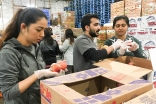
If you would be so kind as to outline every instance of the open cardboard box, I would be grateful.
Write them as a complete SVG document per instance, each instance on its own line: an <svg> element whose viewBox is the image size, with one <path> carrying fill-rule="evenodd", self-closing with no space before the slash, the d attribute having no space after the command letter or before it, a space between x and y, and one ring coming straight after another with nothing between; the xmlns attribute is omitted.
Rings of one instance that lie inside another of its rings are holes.
<svg viewBox="0 0 156 104"><path fill-rule="evenodd" d="M90 69L88 70L75 73L57 77L52 78L44 80L42 80L40 84L41 92L41 104L120 104L124 102L128 101L135 97L144 93L152 89L152 83L148 82L148 81L136 78L117 72L109 70L102 68L93 68L95 69ZM116 84L120 83L124 84L124 85L117 87L118 85Z"/></svg>
<svg viewBox="0 0 156 104"><path fill-rule="evenodd" d="M155 104L156 102L156 89L152 89L154 90L151 90L133 99L127 102L123 103L124 104Z"/></svg>
<svg viewBox="0 0 156 104"><path fill-rule="evenodd" d="M152 82L154 82L156 79L156 73L154 74L155 71L154 71L151 60L140 58L128 56L120 56L122 57L114 58L106 59L97 63L93 64L96 66L97 66L109 69L110 70L111 70L125 74L136 78L140 78L148 73L147 77L147 81L148 80ZM133 62L133 67L132 65L128 65L129 62Z"/></svg>

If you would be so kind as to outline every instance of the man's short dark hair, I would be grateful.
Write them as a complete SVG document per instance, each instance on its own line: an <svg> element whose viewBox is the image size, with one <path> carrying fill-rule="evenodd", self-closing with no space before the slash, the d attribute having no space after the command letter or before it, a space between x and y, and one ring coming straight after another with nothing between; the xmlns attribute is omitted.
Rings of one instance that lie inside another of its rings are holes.
<svg viewBox="0 0 156 104"><path fill-rule="evenodd" d="M87 14L84 16L83 17L81 21L81 27L83 31L87 30L85 28L86 24L88 26L90 26L91 20L93 18L99 19L99 17L95 14Z"/></svg>

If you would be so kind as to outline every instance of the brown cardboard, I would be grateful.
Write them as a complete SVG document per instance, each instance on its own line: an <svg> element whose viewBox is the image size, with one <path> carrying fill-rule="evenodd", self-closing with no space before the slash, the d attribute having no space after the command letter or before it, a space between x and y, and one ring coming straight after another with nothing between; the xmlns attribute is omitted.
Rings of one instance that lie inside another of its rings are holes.
<svg viewBox="0 0 156 104"><path fill-rule="evenodd" d="M127 83L131 82L135 80L135 78L121 73L113 71L110 70L110 71L106 73L103 75L101 76L105 76L104 77L117 82L124 84L129 84ZM110 88L111 88L111 87L110 86Z"/></svg>
<svg viewBox="0 0 156 104"><path fill-rule="evenodd" d="M134 63L134 66L136 66L148 69L152 70L152 65L150 60L141 58L134 57L128 56L121 56L123 57L115 58L111 58L111 60L116 61L117 61L128 64L130 61Z"/></svg>
<svg viewBox="0 0 156 104"><path fill-rule="evenodd" d="M155 98L156 94L156 89L152 89L154 90L151 90L133 99L129 101L124 103L125 104L155 104L156 102L156 96Z"/></svg>
<svg viewBox="0 0 156 104"><path fill-rule="evenodd" d="M96 93L100 93L100 77L95 77L95 78L82 81L78 82L71 83L69 84L64 84L67 86L73 89L83 95L86 96L92 95ZM79 87L80 86L82 87Z"/></svg>
<svg viewBox="0 0 156 104"><path fill-rule="evenodd" d="M139 66L144 66L144 65L138 64L140 63L139 61L142 59L138 59L138 61L137 60L136 62L137 58L134 58L134 59L130 57L126 56L122 57L120 57L116 59L110 58L112 59L106 59L97 63L93 64L96 66L102 67L107 69L110 70L124 74L135 78L140 78L145 75L151 72L152 71L146 68L138 67ZM131 61L132 60L133 60L136 66L128 65L127 63ZM147 66L145 66L145 67L149 67ZM148 64L144 64L146 65Z"/></svg>
<svg viewBox="0 0 156 104"><path fill-rule="evenodd" d="M130 77L126 77L128 78L127 82L128 84L117 87L118 82L122 83L122 80L127 80L125 76L124 78L123 76L121 80L116 81L112 78L115 78L117 74L121 74L121 73L116 72L107 70L108 69L100 68L94 68L96 69L91 69L84 71L66 75L52 78L44 80L42 80L40 84L41 92L41 104L88 104L86 103L93 104L117 104L130 100L133 96L138 95L139 95L152 89L152 84L147 81L135 78ZM114 103L115 100L118 103ZM113 77L108 77L111 75ZM122 74L124 77L125 75Z"/></svg>
<svg viewBox="0 0 156 104"><path fill-rule="evenodd" d="M132 91L131 89L128 94L124 93L124 92L119 95L118 95L115 97L114 97L107 101L103 103L99 103L102 104L123 104L123 102L128 101L134 98L139 95L144 93L148 91L147 89L151 88L151 86L148 86L140 88L137 89L136 87L136 89ZM130 87L128 88L133 87L135 86L131 86L127 85L129 86L124 85L126 86L122 86L118 88L116 88L113 90L118 89L123 89L125 87ZM132 97L127 97L130 96Z"/></svg>

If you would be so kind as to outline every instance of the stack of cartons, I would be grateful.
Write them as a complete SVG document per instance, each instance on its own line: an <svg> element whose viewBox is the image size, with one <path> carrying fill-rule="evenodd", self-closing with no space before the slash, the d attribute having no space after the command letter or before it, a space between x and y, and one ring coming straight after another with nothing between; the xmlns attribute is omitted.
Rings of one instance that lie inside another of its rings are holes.
<svg viewBox="0 0 156 104"><path fill-rule="evenodd" d="M156 14L156 0L142 0L142 16L150 15L155 14Z"/></svg>
<svg viewBox="0 0 156 104"><path fill-rule="evenodd" d="M125 15L127 15L129 17L140 17L141 15L141 0L125 0Z"/></svg>
<svg viewBox="0 0 156 104"><path fill-rule="evenodd" d="M53 13L51 17L52 22L52 26L56 26L61 25L61 20L60 13Z"/></svg>
<svg viewBox="0 0 156 104"><path fill-rule="evenodd" d="M58 24L58 26L50 26L52 29L53 35L55 35L54 39L59 43L61 42L61 37L62 33L61 28Z"/></svg>
<svg viewBox="0 0 156 104"><path fill-rule="evenodd" d="M111 5L111 23L113 21L114 17L118 16L119 15L124 15L124 1L121 1L113 3Z"/></svg>
<svg viewBox="0 0 156 104"><path fill-rule="evenodd" d="M113 28L113 23L106 23L105 25L104 23L104 28L106 28L107 39L109 39L113 37L114 35L115 37L115 30Z"/></svg>
<svg viewBox="0 0 156 104"><path fill-rule="evenodd" d="M77 37L82 34L83 34L83 32L82 28L72 28L74 35Z"/></svg>
<svg viewBox="0 0 156 104"><path fill-rule="evenodd" d="M142 46L142 50L144 50L144 54L145 53L148 59L149 55L148 50L152 48L156 48L156 15L149 15L147 16L137 17L133 17L129 18L129 22L130 26L128 29L127 34L133 36L139 40Z"/></svg>
<svg viewBox="0 0 156 104"><path fill-rule="evenodd" d="M106 28L103 26L102 26L98 36L97 39L97 46L99 50L102 46L103 46L105 41L107 38L106 32Z"/></svg>
<svg viewBox="0 0 156 104"><path fill-rule="evenodd" d="M62 27L65 28L75 28L75 12L73 11L64 11L66 12L62 12L61 15L61 19Z"/></svg>

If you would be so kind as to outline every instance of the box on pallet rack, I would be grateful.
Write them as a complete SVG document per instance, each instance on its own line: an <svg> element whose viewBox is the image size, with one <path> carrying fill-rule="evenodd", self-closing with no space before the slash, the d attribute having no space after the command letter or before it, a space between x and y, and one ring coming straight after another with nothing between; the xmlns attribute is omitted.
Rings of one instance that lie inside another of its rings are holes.
<svg viewBox="0 0 156 104"><path fill-rule="evenodd" d="M82 29L83 28L72 28L74 35L77 37L82 34L84 33Z"/></svg>
<svg viewBox="0 0 156 104"><path fill-rule="evenodd" d="M111 27L113 27L113 23L106 23L107 24L104 24L105 29L106 28L107 39L111 38L111 37L115 36L115 32L113 28Z"/></svg>
<svg viewBox="0 0 156 104"><path fill-rule="evenodd" d="M150 15L155 14L156 14L156 0L142 0L142 16Z"/></svg>
<svg viewBox="0 0 156 104"><path fill-rule="evenodd" d="M142 16L142 21L141 25L142 27L140 28L147 28L156 27L156 15L154 14L155 15Z"/></svg>
<svg viewBox="0 0 156 104"><path fill-rule="evenodd" d="M149 15L147 16L137 17L133 17L129 18L129 22L130 26L127 32L128 35L132 35L133 36L139 40L142 46L142 48L144 51L148 59L149 59L149 54L148 50L152 48L156 48L156 15Z"/></svg>
<svg viewBox="0 0 156 104"><path fill-rule="evenodd" d="M104 44L104 43L107 38L107 34L106 31L107 33L106 28L107 27L101 26L101 31L100 29L99 34L97 38L97 45L98 49L102 49L101 48Z"/></svg>
<svg viewBox="0 0 156 104"><path fill-rule="evenodd" d="M57 77L44 80L41 80L40 86L41 90L41 104L118 104L131 100L131 99L152 89L152 84L147 81L140 79L134 78L117 72L102 68L93 68L95 69L90 69L88 70L75 73ZM126 84L119 87L117 87L117 83L119 83Z"/></svg>
<svg viewBox="0 0 156 104"><path fill-rule="evenodd" d="M125 0L125 15L127 15L129 17L137 17L141 16L141 0Z"/></svg>
<svg viewBox="0 0 156 104"><path fill-rule="evenodd" d="M119 15L124 15L124 1L118 1L120 2L111 3L111 23L113 21L114 17L118 16Z"/></svg>
<svg viewBox="0 0 156 104"><path fill-rule="evenodd" d="M62 32L61 28L58 24L58 26L50 26L52 29L53 35L55 35L54 39L59 43L61 42L61 38Z"/></svg>
<svg viewBox="0 0 156 104"><path fill-rule="evenodd" d="M63 28L75 28L75 12L73 11L65 11L67 12L62 12L61 15L61 21Z"/></svg>

